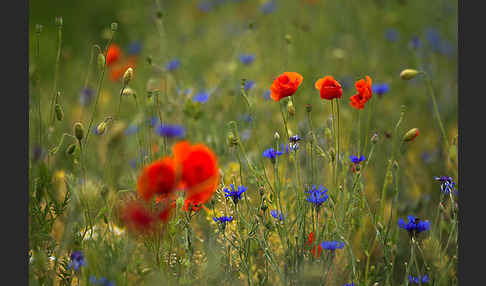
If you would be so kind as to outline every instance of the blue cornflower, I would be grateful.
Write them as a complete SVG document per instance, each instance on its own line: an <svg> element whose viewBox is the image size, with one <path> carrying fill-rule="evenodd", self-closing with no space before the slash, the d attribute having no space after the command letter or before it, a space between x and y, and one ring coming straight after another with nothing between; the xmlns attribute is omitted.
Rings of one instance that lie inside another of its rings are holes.
<svg viewBox="0 0 486 286"><path fill-rule="evenodd" d="M179 68L181 64L179 59L174 59L170 61L166 64L166 67L165 67L167 71L173 71Z"/></svg>
<svg viewBox="0 0 486 286"><path fill-rule="evenodd" d="M268 148L270 149L265 150L262 155L272 160L272 162L275 162L276 156L279 156L283 154L283 152L277 150L276 152L273 148Z"/></svg>
<svg viewBox="0 0 486 286"><path fill-rule="evenodd" d="M252 119L250 114L243 114L239 116L239 120L249 122L247 123L251 123Z"/></svg>
<svg viewBox="0 0 486 286"><path fill-rule="evenodd" d="M292 135L294 136L290 136L289 139L292 143L295 143L301 140L302 138L298 135Z"/></svg>
<svg viewBox="0 0 486 286"><path fill-rule="evenodd" d="M314 184L311 189L304 191L310 195L305 200L313 204L317 209L328 199L328 195L325 193L329 190L325 189L321 184L318 189Z"/></svg>
<svg viewBox="0 0 486 286"><path fill-rule="evenodd" d="M362 154L359 158L357 156L353 155L352 155L349 157L352 163L357 164L358 164L365 160L365 158Z"/></svg>
<svg viewBox="0 0 486 286"><path fill-rule="evenodd" d="M409 46L414 49L418 49L420 48L422 44L420 38L417 36L413 36L409 43Z"/></svg>
<svg viewBox="0 0 486 286"><path fill-rule="evenodd" d="M154 127L158 125L160 121L159 117L153 116L154 117L150 117L150 120L149 118L148 123L150 127Z"/></svg>
<svg viewBox="0 0 486 286"><path fill-rule="evenodd" d="M247 80L246 82L245 80L244 89L246 91L247 91L254 87L256 83L255 81L251 80Z"/></svg>
<svg viewBox="0 0 486 286"><path fill-rule="evenodd" d="M155 128L155 132L160 136L167 137L184 137L185 135L185 130L184 126L180 125L179 125L178 125L158 124Z"/></svg>
<svg viewBox="0 0 486 286"><path fill-rule="evenodd" d="M279 211L275 210L272 210L271 213L272 217L275 217L273 218L280 220L278 221L282 221L285 220L285 216Z"/></svg>
<svg viewBox="0 0 486 286"><path fill-rule="evenodd" d="M102 277L99 279L96 278L96 276L90 276L89 280L92 284L96 285L107 286L115 286L115 283L113 281L109 281L107 278L103 277Z"/></svg>
<svg viewBox="0 0 486 286"><path fill-rule="evenodd" d="M129 165L134 169L136 169L137 165L137 161L136 159L133 159L129 160Z"/></svg>
<svg viewBox="0 0 486 286"><path fill-rule="evenodd" d="M388 92L389 90L390 89L388 84L386 83L377 83L372 85L372 92L380 96Z"/></svg>
<svg viewBox="0 0 486 286"><path fill-rule="evenodd" d="M198 7L201 12L205 12L206 13L210 11L213 7L213 4L211 2L207 1L201 1L200 3L199 1Z"/></svg>
<svg viewBox="0 0 486 286"><path fill-rule="evenodd" d="M260 9L263 14L268 14L274 12L276 8L276 4L274 0L270 0L263 4L262 4Z"/></svg>
<svg viewBox="0 0 486 286"><path fill-rule="evenodd" d="M399 32L396 29L390 28L385 31L385 37L388 41L393 42L399 41L398 40L399 36Z"/></svg>
<svg viewBox="0 0 486 286"><path fill-rule="evenodd" d="M44 151L39 145L37 145L33 148L32 153L32 158L33 162L35 162L39 160L43 157Z"/></svg>
<svg viewBox="0 0 486 286"><path fill-rule="evenodd" d="M240 54L239 57L240 62L246 65L250 65L255 60L256 56L253 54Z"/></svg>
<svg viewBox="0 0 486 286"><path fill-rule="evenodd" d="M344 243L343 242L335 241L325 241L320 244L320 246L324 249L325 249L333 251L337 249L341 249L344 247Z"/></svg>
<svg viewBox="0 0 486 286"><path fill-rule="evenodd" d="M244 141L248 140L251 135L251 130L249 129L245 129L241 134L241 139Z"/></svg>
<svg viewBox="0 0 486 286"><path fill-rule="evenodd" d="M409 275L409 282L412 283L416 284L425 283L429 282L429 277L427 275L423 275L421 280L420 277L415 277L411 275Z"/></svg>
<svg viewBox="0 0 486 286"><path fill-rule="evenodd" d="M414 235L419 233L430 229L430 222L428 221L422 221L414 216L409 215L408 218L408 223L404 223L406 222L404 220L400 218L398 222L399 227L404 229L408 231L410 235Z"/></svg>
<svg viewBox="0 0 486 286"><path fill-rule="evenodd" d="M81 266L86 266L86 262L84 257L81 251L75 251L71 253L70 258L71 262L69 263L68 268L69 270L72 266L76 272Z"/></svg>
<svg viewBox="0 0 486 286"><path fill-rule="evenodd" d="M354 282L351 283L343 285L344 286L354 286Z"/></svg>
<svg viewBox="0 0 486 286"><path fill-rule="evenodd" d="M433 50L437 52L440 50L441 42L441 38L440 34L437 29L433 28L428 28L426 32L426 35L428 43L430 44Z"/></svg>
<svg viewBox="0 0 486 286"><path fill-rule="evenodd" d="M213 220L221 226L223 230L225 229L226 225L227 222L231 222L233 219L233 217L231 216L223 216L219 217L213 217Z"/></svg>
<svg viewBox="0 0 486 286"><path fill-rule="evenodd" d="M441 176L439 177L438 176L434 177L435 180L440 182L441 184L441 192L447 195L451 193L452 192L455 194L457 194L457 190L455 187L456 183L454 182L452 177L446 176Z"/></svg>
<svg viewBox="0 0 486 286"><path fill-rule="evenodd" d="M266 90L263 95L266 100L270 100L271 98L270 96L271 92L270 90Z"/></svg>
<svg viewBox="0 0 486 286"><path fill-rule="evenodd" d="M82 89L80 93L80 99L79 97L80 102L83 106L87 106L91 101L93 97L94 93L94 91L93 89L89 87L86 87Z"/></svg>
<svg viewBox="0 0 486 286"><path fill-rule="evenodd" d="M208 100L210 95L209 92L203 91L196 93L193 97L193 101L201 103L206 103Z"/></svg>
<svg viewBox="0 0 486 286"><path fill-rule="evenodd" d="M138 130L138 126L136 124L132 124L130 125L125 129L124 134L126 136L132 135L136 133Z"/></svg>
<svg viewBox="0 0 486 286"><path fill-rule="evenodd" d="M289 143L284 146L284 144L281 144L280 147L283 150L285 150L285 153L288 154L293 151L296 152L299 148L299 144L297 143Z"/></svg>
<svg viewBox="0 0 486 286"><path fill-rule="evenodd" d="M142 46L140 42L138 41L134 41L128 45L126 49L128 54L131 55L136 55L140 53Z"/></svg>
<svg viewBox="0 0 486 286"><path fill-rule="evenodd" d="M241 196L247 189L247 187L242 186L238 186L238 187L235 191L234 185L230 183L231 191L227 188L224 188L225 196L226 197L231 197L235 205L236 205L241 198Z"/></svg>

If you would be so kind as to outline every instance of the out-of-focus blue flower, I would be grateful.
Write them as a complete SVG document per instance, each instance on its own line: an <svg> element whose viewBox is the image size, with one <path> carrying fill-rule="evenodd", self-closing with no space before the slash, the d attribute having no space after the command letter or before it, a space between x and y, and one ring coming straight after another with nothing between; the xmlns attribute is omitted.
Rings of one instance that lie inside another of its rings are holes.
<svg viewBox="0 0 486 286"><path fill-rule="evenodd" d="M429 281L429 279L427 275L423 275L421 279L419 278L421 277L415 277L411 275L409 275L409 282L415 284L420 284L421 281L422 285L424 283L428 283Z"/></svg>
<svg viewBox="0 0 486 286"><path fill-rule="evenodd" d="M271 92L270 90L266 90L263 95L266 100L270 100L271 98L270 96Z"/></svg>
<svg viewBox="0 0 486 286"><path fill-rule="evenodd" d="M72 266L76 272L82 266L86 266L86 262L84 257L81 251L73 251L70 256L70 260L71 260L68 266L69 270Z"/></svg>
<svg viewBox="0 0 486 286"><path fill-rule="evenodd" d="M399 33L396 29L390 28L388 28L385 32L385 37L388 41L393 42L394 42L398 41L399 37Z"/></svg>
<svg viewBox="0 0 486 286"><path fill-rule="evenodd" d="M244 64L249 65L255 60L256 56L253 54L240 54L239 57L240 62Z"/></svg>
<svg viewBox="0 0 486 286"><path fill-rule="evenodd" d="M276 1L272 0L270 0L261 5L260 9L263 14L267 14L271 13L275 11L277 7L276 5Z"/></svg>
<svg viewBox="0 0 486 286"><path fill-rule="evenodd" d="M245 121L249 123L251 123L252 119L250 114L243 114L239 116L239 120L241 121Z"/></svg>
<svg viewBox="0 0 486 286"><path fill-rule="evenodd" d="M230 184L231 190L227 189L229 188L224 188L225 197L231 197L235 205L236 205L241 198L241 196L247 189L247 187L242 186L238 186L237 189L235 189L233 184Z"/></svg>
<svg viewBox="0 0 486 286"><path fill-rule="evenodd" d="M322 204L323 203L328 199L328 195L326 194L328 190L326 189L321 185L317 188L314 184L311 189L305 191L305 192L310 195L305 200L311 203L318 209L319 209Z"/></svg>
<svg viewBox="0 0 486 286"><path fill-rule="evenodd" d="M160 136L171 138L174 137L184 137L185 135L185 130L184 126L180 125L159 124L155 127L155 132Z"/></svg>
<svg viewBox="0 0 486 286"><path fill-rule="evenodd" d="M441 192L447 195L448 195L452 192L453 194L457 194L457 190L455 187L456 183L454 182L452 177L446 176L441 176L439 177L437 176L433 178L435 179L435 180L440 182L441 184Z"/></svg>
<svg viewBox="0 0 486 286"><path fill-rule="evenodd" d="M400 218L398 222L399 227L404 229L408 231L410 235L414 235L424 231L426 231L430 229L430 222L428 221L423 221L418 218L414 216L409 215L408 218L408 223L404 223L406 222L404 220Z"/></svg>
<svg viewBox="0 0 486 286"><path fill-rule="evenodd" d="M301 140L302 138L298 135L292 135L294 136L290 136L289 139L292 143L295 143Z"/></svg>
<svg viewBox="0 0 486 286"><path fill-rule="evenodd" d="M32 161L35 162L36 162L42 158L44 153L42 148L38 145L37 145L33 147L32 154Z"/></svg>
<svg viewBox="0 0 486 286"><path fill-rule="evenodd" d="M129 136L135 134L138 130L138 126L136 124L132 124L130 125L125 129L124 134L125 136Z"/></svg>
<svg viewBox="0 0 486 286"><path fill-rule="evenodd" d="M372 85L372 92L380 96L388 92L389 90L389 85L386 83L377 83Z"/></svg>
<svg viewBox="0 0 486 286"><path fill-rule="evenodd" d="M160 123L160 121L159 117L155 116L151 117L148 121L148 123L150 127L154 127Z"/></svg>
<svg viewBox="0 0 486 286"><path fill-rule="evenodd" d="M409 43L409 46L413 49L419 49L422 45L420 38L417 36L413 36Z"/></svg>
<svg viewBox="0 0 486 286"><path fill-rule="evenodd" d="M245 80L244 89L246 91L247 91L254 87L256 83L255 81L251 80L247 80L246 82Z"/></svg>
<svg viewBox="0 0 486 286"><path fill-rule="evenodd" d="M291 143L291 142L285 145L283 144L281 144L280 147L282 150L285 150L285 153L288 154L293 151L296 152L299 148L299 144L297 143Z"/></svg>
<svg viewBox="0 0 486 286"><path fill-rule="evenodd" d="M226 225L226 223L230 222L234 219L233 218L232 216L222 216L220 217L213 217L213 220L217 223L219 223L223 230L225 229Z"/></svg>
<svg viewBox="0 0 486 286"><path fill-rule="evenodd" d="M441 47L441 38L440 34L438 30L434 28L428 28L426 31L426 37L429 44L432 48L434 51L439 52Z"/></svg>
<svg viewBox="0 0 486 286"><path fill-rule="evenodd" d="M136 169L137 165L137 163L136 159L131 159L130 161L129 159L129 164L131 168Z"/></svg>
<svg viewBox="0 0 486 286"><path fill-rule="evenodd" d="M274 210L271 211L271 216L280 221L286 220L285 219L285 217L280 211Z"/></svg>
<svg viewBox="0 0 486 286"><path fill-rule="evenodd" d="M79 97L80 103L81 105L86 106L90 103L92 99L94 94L94 90L93 89L89 87L86 87L82 89L80 93L80 99Z"/></svg>
<svg viewBox="0 0 486 286"><path fill-rule="evenodd" d="M324 249L325 249L333 251L337 249L341 249L344 247L344 243L343 242L335 241L325 241L320 244L320 246Z"/></svg>
<svg viewBox="0 0 486 286"><path fill-rule="evenodd" d="M244 141L248 140L251 135L251 130L249 129L245 129L241 134L241 139Z"/></svg>
<svg viewBox="0 0 486 286"><path fill-rule="evenodd" d="M165 68L166 68L167 71L173 71L179 68L181 64L180 62L181 61L177 59L173 59L171 60L167 63Z"/></svg>
<svg viewBox="0 0 486 286"><path fill-rule="evenodd" d="M200 1L198 5L199 10L202 12L206 13L210 11L213 7L213 3L212 3L209 1Z"/></svg>
<svg viewBox="0 0 486 286"><path fill-rule="evenodd" d="M210 96L209 92L203 91L201 91L197 93L193 96L193 101L201 103L206 103L208 100Z"/></svg>
<svg viewBox="0 0 486 286"><path fill-rule="evenodd" d="M102 277L99 279L96 278L96 276L90 276L89 280L93 285L110 286L115 286L115 283L112 281L111 281L104 277Z"/></svg>
<svg viewBox="0 0 486 286"><path fill-rule="evenodd" d="M342 286L355 286L353 281L352 283L349 283Z"/></svg>
<svg viewBox="0 0 486 286"><path fill-rule="evenodd" d="M131 55L135 55L139 54L142 48L141 42L137 41L133 41L128 45L126 49L128 54Z"/></svg>
<svg viewBox="0 0 486 286"><path fill-rule="evenodd" d="M350 158L351 162L355 164L359 164L361 162L365 160L365 158L362 154L359 158L357 157L358 156L352 155L348 158Z"/></svg>
<svg viewBox="0 0 486 286"><path fill-rule="evenodd" d="M449 41L445 40L444 39L441 43L440 49L440 53L442 53L444 55L451 55L453 54L455 49L454 45L452 45Z"/></svg>
<svg viewBox="0 0 486 286"><path fill-rule="evenodd" d="M193 91L193 88L179 89L178 87L177 91L178 89L178 94L186 95L190 95Z"/></svg>
<svg viewBox="0 0 486 286"><path fill-rule="evenodd" d="M268 158L272 160L272 162L275 162L276 156L279 156L283 154L283 152L274 150L273 148L268 148L270 149L267 149L263 152L263 156Z"/></svg>

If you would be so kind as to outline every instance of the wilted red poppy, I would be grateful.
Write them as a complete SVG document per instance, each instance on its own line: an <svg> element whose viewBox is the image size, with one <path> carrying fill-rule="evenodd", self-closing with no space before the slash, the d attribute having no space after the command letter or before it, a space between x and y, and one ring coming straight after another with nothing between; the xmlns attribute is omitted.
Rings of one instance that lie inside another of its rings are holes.
<svg viewBox="0 0 486 286"><path fill-rule="evenodd" d="M323 249L319 244L317 247L317 254L316 251L316 246L313 246L311 250L311 252L315 257L319 257L321 254ZM313 245L314 241L314 237L313 232L311 232L308 237L308 241L307 244L310 248Z"/></svg>
<svg viewBox="0 0 486 286"><path fill-rule="evenodd" d="M271 97L273 100L278 102L281 99L285 97L291 96L295 93L302 82L304 78L299 73L293 72L285 72L280 75L275 79L270 88L271 92Z"/></svg>
<svg viewBox="0 0 486 286"><path fill-rule="evenodd" d="M339 98L341 97L343 92L342 87L332 76L326 76L322 78L315 82L315 88L320 91L320 96L322 99L326 99L331 100L335 98Z"/></svg>
<svg viewBox="0 0 486 286"><path fill-rule="evenodd" d="M124 207L122 208L120 217L124 224L126 224L129 229L139 232L146 232L151 231L153 227L153 223L155 218L153 214L146 208L142 202L138 201L131 201L126 203Z"/></svg>
<svg viewBox="0 0 486 286"><path fill-rule="evenodd" d="M356 87L358 93L350 97L350 105L357 109L363 109L365 104L372 96L372 81L370 77L366 75L366 81L363 79L361 79L355 83L355 87Z"/></svg>
<svg viewBox="0 0 486 286"><path fill-rule="evenodd" d="M165 158L154 162L144 168L138 180L137 185L139 195L146 201L150 200L155 195L167 195L171 193L175 189L177 182L176 166L175 161L171 158L167 157Z"/></svg>
<svg viewBox="0 0 486 286"><path fill-rule="evenodd" d="M106 56L106 65L109 66L115 63L121 58L122 54L122 52L120 48L117 44L111 44L108 49Z"/></svg>

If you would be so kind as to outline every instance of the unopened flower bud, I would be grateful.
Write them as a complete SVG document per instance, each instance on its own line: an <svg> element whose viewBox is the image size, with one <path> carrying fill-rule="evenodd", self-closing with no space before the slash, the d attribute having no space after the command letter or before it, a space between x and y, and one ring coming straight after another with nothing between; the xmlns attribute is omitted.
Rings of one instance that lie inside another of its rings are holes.
<svg viewBox="0 0 486 286"><path fill-rule="evenodd" d="M376 144L378 141L378 133L374 133L372 137L371 138L371 142L372 144Z"/></svg>
<svg viewBox="0 0 486 286"><path fill-rule="evenodd" d="M395 170L399 168L399 165L397 161L395 160L394 159L392 166Z"/></svg>
<svg viewBox="0 0 486 286"><path fill-rule="evenodd" d="M105 56L101 53L98 54L97 63L98 67L101 71L104 68L105 64Z"/></svg>
<svg viewBox="0 0 486 286"><path fill-rule="evenodd" d="M178 209L182 208L182 207L184 204L184 198L182 197L178 197L176 201L176 205Z"/></svg>
<svg viewBox="0 0 486 286"><path fill-rule="evenodd" d="M312 110L312 105L310 104L306 104L306 112L310 113Z"/></svg>
<svg viewBox="0 0 486 286"><path fill-rule="evenodd" d="M413 69L404 69L400 74L401 79L405 80L409 80L415 77L419 72L417 70Z"/></svg>
<svg viewBox="0 0 486 286"><path fill-rule="evenodd" d="M295 109L293 104L292 101L288 101L287 107L288 113L292 116L294 116L295 112Z"/></svg>
<svg viewBox="0 0 486 286"><path fill-rule="evenodd" d="M76 149L76 144L70 144L66 149L66 154L71 155L73 155Z"/></svg>
<svg viewBox="0 0 486 286"><path fill-rule="evenodd" d="M55 22L56 26L60 27L63 26L63 20L62 16L58 16L55 18Z"/></svg>
<svg viewBox="0 0 486 286"><path fill-rule="evenodd" d="M264 205L261 206L261 209L264 213L268 208L268 206L264 204Z"/></svg>
<svg viewBox="0 0 486 286"><path fill-rule="evenodd" d="M286 34L285 37L285 41L288 43L286 44L291 44L292 40L292 36L290 34Z"/></svg>
<svg viewBox="0 0 486 286"><path fill-rule="evenodd" d="M123 83L125 87L132 79L133 77L133 70L130 66L125 72L123 78Z"/></svg>
<svg viewBox="0 0 486 286"><path fill-rule="evenodd" d="M55 107L55 111L56 117L58 121L62 121L62 120L64 116L64 114L62 108L60 104L56 104Z"/></svg>
<svg viewBox="0 0 486 286"><path fill-rule="evenodd" d="M153 64L152 63L152 57L151 56L147 56L146 60L149 65Z"/></svg>
<svg viewBox="0 0 486 286"><path fill-rule="evenodd" d="M280 136L278 132L275 132L274 137L274 138L277 142L280 138Z"/></svg>
<svg viewBox="0 0 486 286"><path fill-rule="evenodd" d="M412 128L408 132L407 131L403 137L403 141L407 142L412 141L419 135L419 129L417 128Z"/></svg>
<svg viewBox="0 0 486 286"><path fill-rule="evenodd" d="M118 27L118 23L114 22L113 22L110 27L112 32L113 32L117 31Z"/></svg>
<svg viewBox="0 0 486 286"><path fill-rule="evenodd" d="M83 123L77 122L74 125L73 132L78 141L81 141L83 139L84 135L84 128L82 124Z"/></svg>
<svg viewBox="0 0 486 286"><path fill-rule="evenodd" d="M129 87L125 87L122 92L122 96L135 96L135 93L133 89Z"/></svg>
<svg viewBox="0 0 486 286"><path fill-rule="evenodd" d="M106 125L107 125L105 121L101 122L97 127L97 133L98 135L102 135L105 131L106 129Z"/></svg>

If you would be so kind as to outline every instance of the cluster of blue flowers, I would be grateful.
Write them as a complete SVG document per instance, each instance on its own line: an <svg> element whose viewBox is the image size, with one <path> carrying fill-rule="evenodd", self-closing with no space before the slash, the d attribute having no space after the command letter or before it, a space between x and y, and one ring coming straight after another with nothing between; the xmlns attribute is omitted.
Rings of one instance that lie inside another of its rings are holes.
<svg viewBox="0 0 486 286"><path fill-rule="evenodd" d="M358 164L365 160L365 158L362 154L360 157L354 156L356 155L352 155L349 157L352 163L357 164Z"/></svg>
<svg viewBox="0 0 486 286"><path fill-rule="evenodd" d="M115 283L112 281L111 281L104 277L102 277L99 279L96 278L96 276L91 276L89 279L89 280L93 285L110 286L115 286Z"/></svg>
<svg viewBox="0 0 486 286"><path fill-rule="evenodd" d="M276 150L272 149L274 148L268 148L270 149L266 149L263 153L263 156L272 160L272 162L275 162L276 157L282 155L283 153L283 152Z"/></svg>
<svg viewBox="0 0 486 286"><path fill-rule="evenodd" d="M281 212L276 210L272 210L271 213L272 217L275 217L273 218L280 220L278 221L282 221L285 220L285 216Z"/></svg>
<svg viewBox="0 0 486 286"><path fill-rule="evenodd" d="M78 271L81 266L86 266L86 261L81 251L75 251L71 253L70 258L70 263L68 264L68 268L74 268L75 271Z"/></svg>
<svg viewBox="0 0 486 286"><path fill-rule="evenodd" d="M304 191L310 195L305 200L313 204L317 209L328 199L328 195L325 193L329 190L325 189L321 184L318 189L314 184L311 189Z"/></svg>
<svg viewBox="0 0 486 286"><path fill-rule="evenodd" d="M400 218L398 222L399 227L404 229L408 231L410 235L414 236L415 235L424 231L426 231L430 229L430 222L428 221L423 221L416 217L409 214L408 219L408 223L404 223L406 222L404 220Z"/></svg>
<svg viewBox="0 0 486 286"><path fill-rule="evenodd" d="M373 93L378 95L381 96L389 91L390 88L388 84L386 83L376 83L372 85L372 91Z"/></svg>
<svg viewBox="0 0 486 286"><path fill-rule="evenodd" d="M256 85L256 82L253 80L246 80L244 85L244 89L246 93L248 91Z"/></svg>
<svg viewBox="0 0 486 286"><path fill-rule="evenodd" d="M201 91L197 93L193 96L193 101L201 103L206 103L208 100L210 96L210 93L206 91Z"/></svg>
<svg viewBox="0 0 486 286"><path fill-rule="evenodd" d="M240 54L239 57L240 62L246 65L249 65L254 62L254 61L256 57L254 54Z"/></svg>
<svg viewBox="0 0 486 286"><path fill-rule="evenodd" d="M446 176L441 176L439 177L437 176L434 178L437 182L438 180L441 184L441 192L447 195L451 194L449 193L457 194L457 190L455 187L456 183L454 182L452 177Z"/></svg>
<svg viewBox="0 0 486 286"><path fill-rule="evenodd" d="M233 216L223 216L219 217L213 217L213 220L217 223L219 223L223 230L225 229L226 225L226 223L231 222L233 220Z"/></svg>
<svg viewBox="0 0 486 286"><path fill-rule="evenodd" d="M226 197L231 197L235 205L236 205L241 198L241 196L247 189L247 187L241 186L241 185L236 188L238 189L235 189L233 184L230 184L231 190L227 189L229 188L224 188L225 196Z"/></svg>
<svg viewBox="0 0 486 286"><path fill-rule="evenodd" d="M170 72L177 70L180 66L181 65L180 60L176 59L172 59L174 60L171 60L166 64L165 69Z"/></svg>
<svg viewBox="0 0 486 286"><path fill-rule="evenodd" d="M335 241L325 241L321 243L320 246L324 249L333 251L337 249L341 249L344 247L344 243L343 242Z"/></svg>
<svg viewBox="0 0 486 286"><path fill-rule="evenodd" d="M174 137L184 137L185 135L185 128L181 125L180 125L159 124L155 127L155 132L160 136L171 138Z"/></svg>
<svg viewBox="0 0 486 286"><path fill-rule="evenodd" d="M420 282L423 284L429 282L429 277L427 275L423 275L421 279L419 278L421 277L416 277L409 275L409 282L415 284L420 284Z"/></svg>

